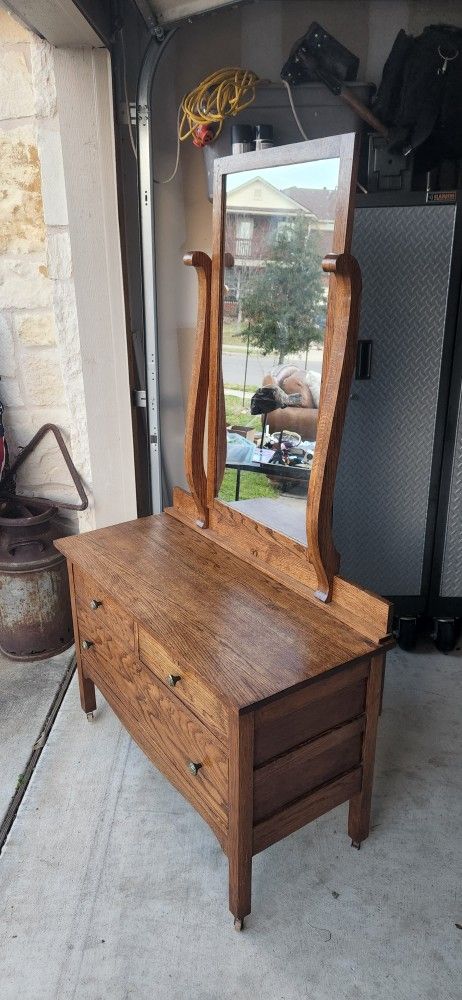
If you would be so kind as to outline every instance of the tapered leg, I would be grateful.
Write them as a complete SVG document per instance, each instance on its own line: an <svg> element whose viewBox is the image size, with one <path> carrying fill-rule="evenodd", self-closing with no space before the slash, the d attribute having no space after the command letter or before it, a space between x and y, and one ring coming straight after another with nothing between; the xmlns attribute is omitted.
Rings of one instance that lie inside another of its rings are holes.
<svg viewBox="0 0 462 1000"><path fill-rule="evenodd" d="M78 675L81 706L88 716L96 710L96 703L95 686L92 680L84 675L80 662L78 662Z"/></svg>
<svg viewBox="0 0 462 1000"><path fill-rule="evenodd" d="M78 627L76 603L73 568L72 562L68 559L67 561L70 591L70 595L74 633L79 686L81 707L85 711L87 715L91 715L96 709L95 685L89 678L85 676L82 665L80 650L80 641Z"/></svg>
<svg viewBox="0 0 462 1000"><path fill-rule="evenodd" d="M251 911L252 836L253 818L253 748L254 720L252 714L241 716L234 714L230 716L229 800L228 858L229 862L229 908L234 917L236 930L242 930L245 918Z"/></svg>
<svg viewBox="0 0 462 1000"><path fill-rule="evenodd" d="M371 659L370 671L367 685L366 702L366 724L363 739L362 766L362 783L361 790L350 800L348 824L348 832L354 846L359 847L361 843L369 835L372 790L376 743L377 727L380 708L383 677L385 665L385 654L380 654Z"/></svg>

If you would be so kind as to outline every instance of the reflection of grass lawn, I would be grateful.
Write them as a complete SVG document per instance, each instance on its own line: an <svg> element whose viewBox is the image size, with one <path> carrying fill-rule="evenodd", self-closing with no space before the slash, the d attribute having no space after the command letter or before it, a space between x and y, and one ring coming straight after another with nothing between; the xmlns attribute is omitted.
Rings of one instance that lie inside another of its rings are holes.
<svg viewBox="0 0 462 1000"><path fill-rule="evenodd" d="M250 413L250 401L246 401L246 405L242 406L242 397L225 395L226 417L226 421L227 425L243 425L257 429L261 429L261 416L252 416Z"/></svg>
<svg viewBox="0 0 462 1000"><path fill-rule="evenodd" d="M275 490L265 475L257 473L245 472L241 472L240 487L240 499L252 499L256 497L272 497L277 494L277 490ZM235 495L237 470L229 469L225 471L222 484L219 493L219 499L229 502L235 500Z"/></svg>
<svg viewBox="0 0 462 1000"><path fill-rule="evenodd" d="M240 393L242 400L243 384L225 382L224 385L224 389L229 389L236 390L236 394ZM262 386L246 384L245 391L251 393L253 393Z"/></svg>

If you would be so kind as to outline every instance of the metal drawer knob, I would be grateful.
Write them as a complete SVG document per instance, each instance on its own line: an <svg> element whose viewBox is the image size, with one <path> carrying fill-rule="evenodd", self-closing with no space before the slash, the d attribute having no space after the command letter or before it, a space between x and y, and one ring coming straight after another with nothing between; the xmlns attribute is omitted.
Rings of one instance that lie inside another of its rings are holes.
<svg viewBox="0 0 462 1000"><path fill-rule="evenodd" d="M188 769L192 774L197 775L199 771L199 770L202 766L202 764L197 762L189 761L187 767L188 765Z"/></svg>
<svg viewBox="0 0 462 1000"><path fill-rule="evenodd" d="M87 650L93 646L94 642L86 639L81 642L82 649Z"/></svg>
<svg viewBox="0 0 462 1000"><path fill-rule="evenodd" d="M169 686L173 687L181 680L181 676L177 675L169 674L167 678L167 682Z"/></svg>
<svg viewBox="0 0 462 1000"><path fill-rule="evenodd" d="M101 605L102 607L102 601L97 600L93 598L90 602L90 608L93 610L97 610Z"/></svg>

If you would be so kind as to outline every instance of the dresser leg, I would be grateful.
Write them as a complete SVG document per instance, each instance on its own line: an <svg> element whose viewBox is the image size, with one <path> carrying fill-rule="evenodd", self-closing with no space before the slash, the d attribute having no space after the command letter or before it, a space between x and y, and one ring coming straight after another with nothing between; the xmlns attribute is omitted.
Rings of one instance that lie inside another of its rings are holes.
<svg viewBox="0 0 462 1000"><path fill-rule="evenodd" d="M89 678L84 675L81 665L78 662L78 676L81 706L84 712L89 716L96 710L96 704L95 685Z"/></svg>
<svg viewBox="0 0 462 1000"><path fill-rule="evenodd" d="M95 684L84 674L82 666L80 641L79 634L76 601L74 575L74 568L72 563L69 559L67 560L70 588L70 596L73 620L75 643L75 647L81 707L88 717L96 710Z"/></svg>
<svg viewBox="0 0 462 1000"><path fill-rule="evenodd" d="M244 919L251 911L252 838L253 816L253 742L254 720L252 714L241 716L231 714L230 719L229 795L228 859L229 863L229 908L234 917L235 930L243 930Z"/></svg>
<svg viewBox="0 0 462 1000"><path fill-rule="evenodd" d="M352 845L359 849L360 843L369 835L372 791L378 718L380 710L383 679L385 664L385 654L381 654L372 658L367 686L366 703L366 724L363 739L362 764L362 788L349 802L348 833L352 841Z"/></svg>

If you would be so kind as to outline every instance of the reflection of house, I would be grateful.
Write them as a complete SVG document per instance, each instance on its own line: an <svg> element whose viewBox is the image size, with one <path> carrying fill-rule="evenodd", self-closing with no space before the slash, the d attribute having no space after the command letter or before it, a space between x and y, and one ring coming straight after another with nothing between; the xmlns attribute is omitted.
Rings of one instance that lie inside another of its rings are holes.
<svg viewBox="0 0 462 1000"><path fill-rule="evenodd" d="M245 266L262 267L268 255L268 250L279 228L285 227L291 219L301 214L314 218L313 213L262 178L257 176L247 181L235 189L227 193L226 250L233 254L236 267Z"/></svg>
<svg viewBox="0 0 462 1000"><path fill-rule="evenodd" d="M227 192L225 250L233 255L234 268L226 272L225 316L237 317L239 294L243 279L248 276L251 270L264 267L277 232L287 227L294 218L301 215L308 219L311 228L319 234L320 267L322 258L331 248L332 234L334 222L336 192L325 189L307 189L295 187L281 191L262 177L256 175L233 190Z"/></svg>
<svg viewBox="0 0 462 1000"><path fill-rule="evenodd" d="M296 187L285 189L284 193L289 196L316 217L313 226L319 233L319 247L323 257L332 250L332 234L334 226L337 194L337 189L331 190L326 188L318 189L312 189Z"/></svg>

